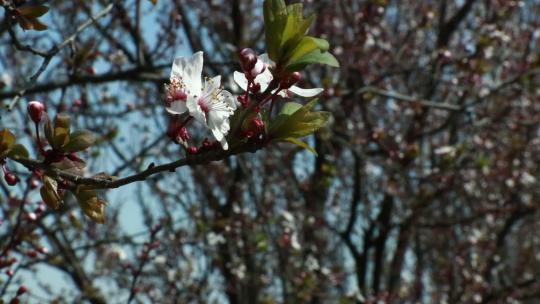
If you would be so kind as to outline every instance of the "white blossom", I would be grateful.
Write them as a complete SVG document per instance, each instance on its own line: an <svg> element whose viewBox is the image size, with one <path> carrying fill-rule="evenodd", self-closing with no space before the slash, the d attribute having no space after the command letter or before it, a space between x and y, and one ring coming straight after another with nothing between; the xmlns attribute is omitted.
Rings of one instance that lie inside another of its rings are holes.
<svg viewBox="0 0 540 304"><path fill-rule="evenodd" d="M198 121L204 123L210 129L214 136L221 144L226 151L228 147L225 137L230 129L229 118L234 112L236 108L236 103L231 93L221 88L221 76L206 79L202 83L203 52L198 52L189 57L179 57L174 60L170 77L171 83L166 87L167 91L167 101L168 103L166 108L169 113L178 115L187 112Z"/></svg>

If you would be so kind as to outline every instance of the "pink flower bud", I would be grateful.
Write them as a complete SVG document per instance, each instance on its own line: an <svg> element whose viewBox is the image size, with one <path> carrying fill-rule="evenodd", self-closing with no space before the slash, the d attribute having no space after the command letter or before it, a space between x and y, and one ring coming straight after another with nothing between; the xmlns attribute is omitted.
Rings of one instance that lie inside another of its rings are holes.
<svg viewBox="0 0 540 304"><path fill-rule="evenodd" d="M7 184L11 186L15 186L19 181L19 179L14 173L10 172L6 172L4 178Z"/></svg>
<svg viewBox="0 0 540 304"><path fill-rule="evenodd" d="M45 105L42 103L38 101L30 101L27 108L30 117L35 123L39 123L42 119L43 113L45 110Z"/></svg>
<svg viewBox="0 0 540 304"><path fill-rule="evenodd" d="M30 221L34 221L38 218L37 217L36 213L32 212L29 212L27 215L27 219Z"/></svg>
<svg viewBox="0 0 540 304"><path fill-rule="evenodd" d="M40 214L44 212L46 208L44 203L43 202L39 202L38 205L34 211L36 214Z"/></svg>
<svg viewBox="0 0 540 304"><path fill-rule="evenodd" d="M30 190L31 189L36 189L40 184L38 180L34 178L32 178L29 183Z"/></svg>
<svg viewBox="0 0 540 304"><path fill-rule="evenodd" d="M187 151L190 154L197 154L198 150L198 148L193 146L192 146L188 148Z"/></svg>

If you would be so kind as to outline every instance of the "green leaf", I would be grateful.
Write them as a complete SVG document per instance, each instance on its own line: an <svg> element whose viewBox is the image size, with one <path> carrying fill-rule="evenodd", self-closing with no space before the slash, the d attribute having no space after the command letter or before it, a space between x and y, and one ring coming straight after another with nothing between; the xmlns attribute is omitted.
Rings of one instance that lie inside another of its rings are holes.
<svg viewBox="0 0 540 304"><path fill-rule="evenodd" d="M285 103L280 112L280 114L290 115L297 111L298 110L303 107L303 105L299 103L293 102L288 102L286 103Z"/></svg>
<svg viewBox="0 0 540 304"><path fill-rule="evenodd" d="M14 144L9 150L7 156L14 159L21 158L29 158L29 153L25 147L23 145L19 144Z"/></svg>
<svg viewBox="0 0 540 304"><path fill-rule="evenodd" d="M281 47L284 48L292 42L297 42L306 34L314 19L314 15L307 18L309 19L304 20L303 13L303 6L301 3L291 4L292 5L287 6L287 17L285 26L283 32L281 44Z"/></svg>
<svg viewBox="0 0 540 304"><path fill-rule="evenodd" d="M37 18L43 15L49 11L49 7L43 5L39 5L37 6L25 6L17 8L17 9L22 16L30 18Z"/></svg>
<svg viewBox="0 0 540 304"><path fill-rule="evenodd" d="M65 128L69 129L71 124L71 119L68 115L64 114L59 114L56 116L55 123L55 128Z"/></svg>
<svg viewBox="0 0 540 304"><path fill-rule="evenodd" d="M297 145L311 152L316 156L318 156L318 155L315 149L304 142L296 138L286 138L282 140L285 141L287 141Z"/></svg>
<svg viewBox="0 0 540 304"><path fill-rule="evenodd" d="M55 149L59 149L63 147L69 143L70 137L69 128L57 127L55 127L54 132L54 136L52 145Z"/></svg>
<svg viewBox="0 0 540 304"><path fill-rule="evenodd" d="M291 104L284 114L283 111L277 118L272 121L268 131L269 136L275 140L283 140L287 138L300 138L311 134L326 124L330 116L330 113L322 111L312 112L310 110L316 103L318 99L313 99L312 101L288 115L296 106Z"/></svg>
<svg viewBox="0 0 540 304"><path fill-rule="evenodd" d="M315 50L289 63L286 67L287 70L292 72L297 71L304 69L307 65L314 64L323 64L328 65L334 67L339 67L339 63L335 57L331 53L327 52L322 52L318 49Z"/></svg>
<svg viewBox="0 0 540 304"><path fill-rule="evenodd" d="M289 62L293 62L312 52L317 49L323 52L328 51L329 47L329 42L324 39L317 38L308 36L302 38L295 48L287 56Z"/></svg>
<svg viewBox="0 0 540 304"><path fill-rule="evenodd" d="M8 152L16 141L16 137L15 136L12 132L7 129L4 129L0 130L0 158L4 157Z"/></svg>
<svg viewBox="0 0 540 304"><path fill-rule="evenodd" d="M85 130L76 130L70 134L69 139L69 143L61 149L67 153L74 152L78 152L86 149L90 147L95 144L96 140L96 136L91 131Z"/></svg>
<svg viewBox="0 0 540 304"><path fill-rule="evenodd" d="M280 59L280 51L283 32L287 21L287 9L284 0L266 0L264 3L263 9L265 29L265 36L267 51L269 55L269 58L276 62Z"/></svg>
<svg viewBox="0 0 540 304"><path fill-rule="evenodd" d="M49 207L53 209L57 209L62 202L62 200L58 193L57 188L58 186L57 181L47 176L43 176L43 185L40 190L40 193L43 200Z"/></svg>
<svg viewBox="0 0 540 304"><path fill-rule="evenodd" d="M63 147L69 143L70 137L70 128L71 120L69 116L62 114L58 114L55 120L54 129L52 126L50 120L45 121L44 129L45 135L49 143L53 148L53 149L57 150Z"/></svg>
<svg viewBox="0 0 540 304"><path fill-rule="evenodd" d="M105 222L105 209L106 201L98 197L97 191L91 189L87 189L80 187L78 187L73 194L74 194L77 199L79 203L81 208L86 215L95 222L102 224Z"/></svg>

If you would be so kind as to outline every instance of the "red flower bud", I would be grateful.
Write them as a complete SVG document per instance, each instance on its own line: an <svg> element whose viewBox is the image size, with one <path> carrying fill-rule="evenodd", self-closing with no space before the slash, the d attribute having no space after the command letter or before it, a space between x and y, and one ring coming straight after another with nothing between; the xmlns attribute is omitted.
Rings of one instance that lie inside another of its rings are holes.
<svg viewBox="0 0 540 304"><path fill-rule="evenodd" d="M4 178L7 184L11 186L15 186L19 181L19 179L14 173L10 172L6 172Z"/></svg>
<svg viewBox="0 0 540 304"><path fill-rule="evenodd" d="M255 94L259 92L260 92L261 88L260 84L258 83L254 84L251 88L251 92Z"/></svg>
<svg viewBox="0 0 540 304"><path fill-rule="evenodd" d="M301 76L300 72L294 72L284 78L280 83L280 87L283 89L288 89L295 84L300 81L301 77Z"/></svg>
<svg viewBox="0 0 540 304"><path fill-rule="evenodd" d="M241 95L237 97L238 102L243 106L241 107L245 107L244 108L248 106L248 96L246 95Z"/></svg>
<svg viewBox="0 0 540 304"><path fill-rule="evenodd" d="M178 121L172 121L167 131L167 136L177 143L181 140L185 141L189 139L190 137L188 130L184 127L182 123Z"/></svg>
<svg viewBox="0 0 540 304"><path fill-rule="evenodd" d="M302 77L300 72L294 72L290 75L290 79L292 83L293 81L293 85L294 84L301 80Z"/></svg>
<svg viewBox="0 0 540 304"><path fill-rule="evenodd" d="M255 128L259 130L263 130L265 125L263 120L259 117L257 117L253 119L252 122Z"/></svg>
<svg viewBox="0 0 540 304"><path fill-rule="evenodd" d="M210 148L214 145L208 140L210 139L206 138L203 141L202 146L205 148Z"/></svg>
<svg viewBox="0 0 540 304"><path fill-rule="evenodd" d="M188 148L187 151L190 154L196 154L198 152L198 148L193 146L192 146Z"/></svg>
<svg viewBox="0 0 540 304"><path fill-rule="evenodd" d="M249 139L255 136L257 134L253 131L251 130L247 130L249 131L244 132L243 136L245 137L243 138Z"/></svg>
<svg viewBox="0 0 540 304"><path fill-rule="evenodd" d="M251 49L249 48L245 48L240 51L239 55L240 61L242 68L245 72L251 71L255 66L257 62L257 58L256 53Z"/></svg>
<svg viewBox="0 0 540 304"><path fill-rule="evenodd" d="M23 294L27 292L27 287L23 285L22 286L21 285L17 291L17 296L21 296Z"/></svg>
<svg viewBox="0 0 540 304"><path fill-rule="evenodd" d="M90 66L85 69L87 73L91 75L95 75L96 73L96 69L92 66Z"/></svg>
<svg viewBox="0 0 540 304"><path fill-rule="evenodd" d="M38 254L35 250L30 250L26 252L26 256L30 258L36 258Z"/></svg>
<svg viewBox="0 0 540 304"><path fill-rule="evenodd" d="M42 119L43 113L45 110L45 105L42 103L38 101L30 101L27 108L30 117L35 123L39 123Z"/></svg>

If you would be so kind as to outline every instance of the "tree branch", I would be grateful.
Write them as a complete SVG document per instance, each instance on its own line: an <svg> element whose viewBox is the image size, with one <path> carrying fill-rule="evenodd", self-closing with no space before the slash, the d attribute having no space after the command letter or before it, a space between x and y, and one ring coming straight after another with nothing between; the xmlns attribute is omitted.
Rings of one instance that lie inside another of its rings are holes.
<svg viewBox="0 0 540 304"><path fill-rule="evenodd" d="M56 178L61 178L71 182L77 185L85 185L100 189L108 189L117 188L134 182L146 180L150 176L167 171L174 172L177 168L185 166L193 166L207 163L214 161L222 160L230 156L247 152L256 152L264 146L263 142L255 144L247 144L228 150L215 150L204 153L193 155L189 155L185 158L165 164L157 166L150 165L147 169L139 173L126 177L118 179L107 179L87 177L82 177L74 174L68 173L52 167L39 161L30 159L13 159L17 162L30 169L42 169L46 174Z"/></svg>

